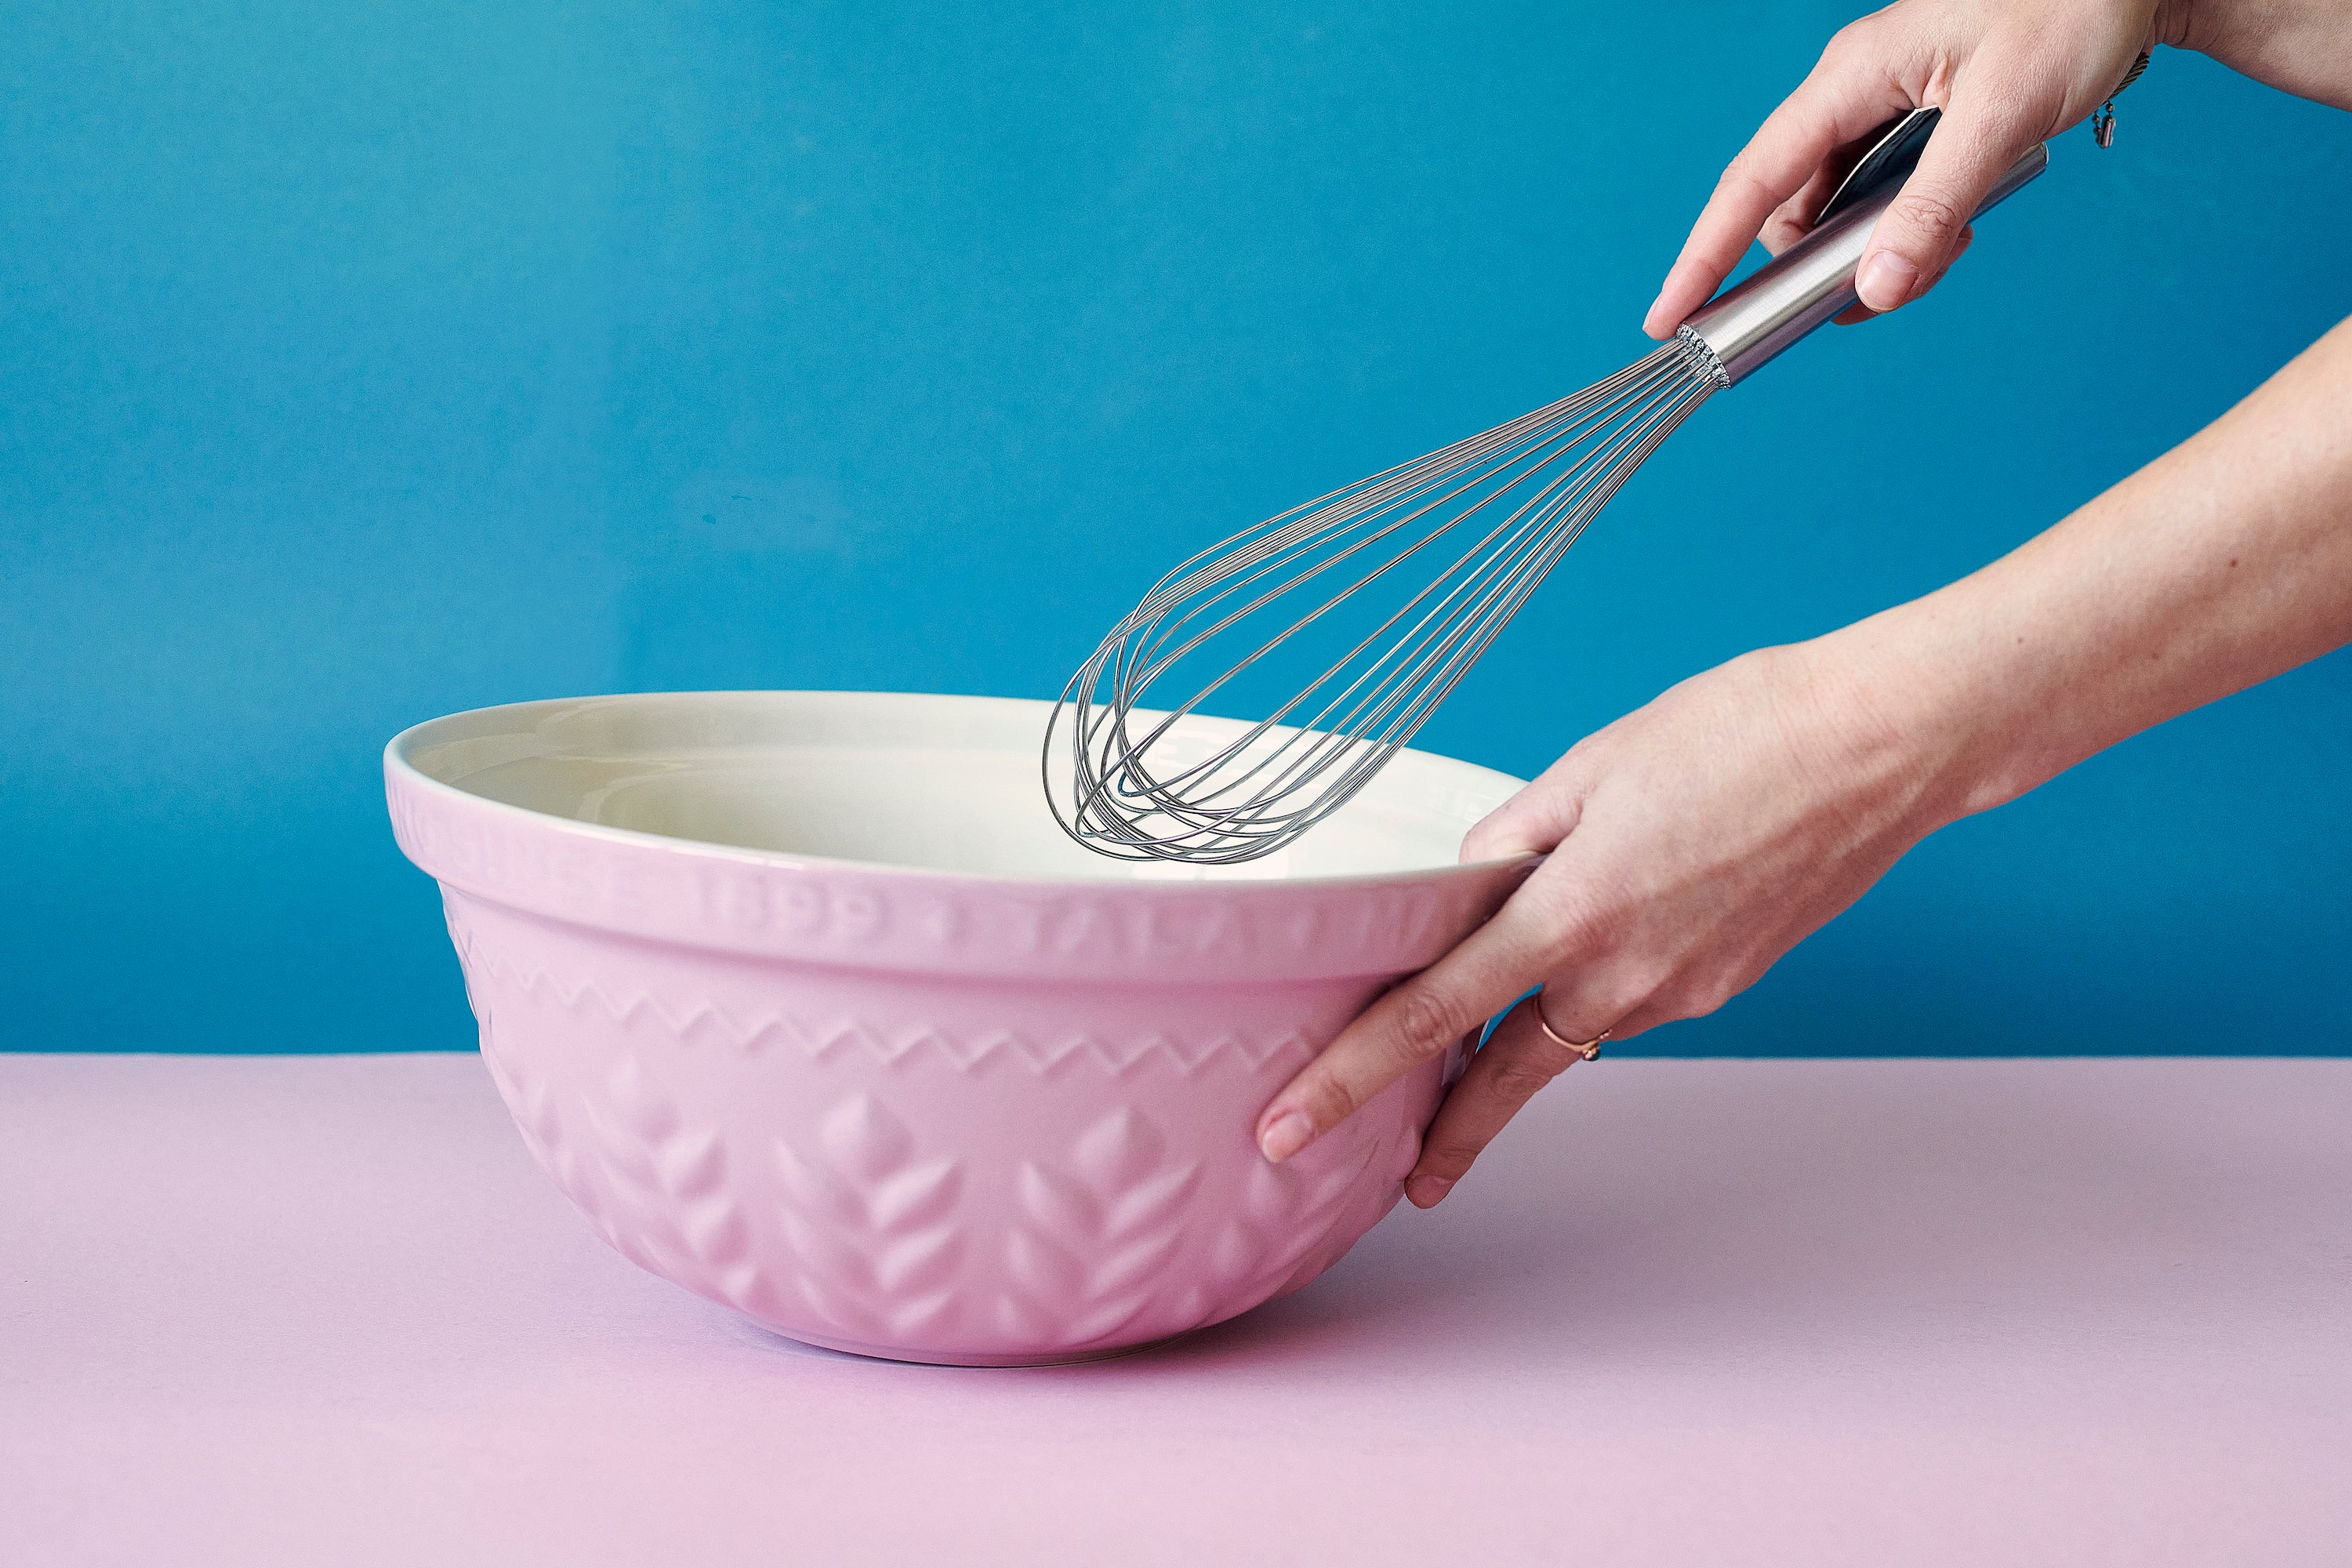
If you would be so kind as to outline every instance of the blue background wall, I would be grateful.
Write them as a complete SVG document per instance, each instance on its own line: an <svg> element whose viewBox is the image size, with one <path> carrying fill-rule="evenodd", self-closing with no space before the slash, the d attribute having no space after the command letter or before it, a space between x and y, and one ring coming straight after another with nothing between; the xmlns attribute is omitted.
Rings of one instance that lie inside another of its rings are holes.
<svg viewBox="0 0 2352 1568"><path fill-rule="evenodd" d="M381 815L378 749L408 722L495 700L626 689L861 686L1045 696L1159 565L1242 522L1550 399L1640 352L1634 324L1715 174L1843 18L1822 5L1065 5L160 3L15 0L0 59L0 786L9 838L0 896L0 1042L25 1048L291 1051L471 1045L431 885L397 858ZM2352 120L2168 53L2126 100L2113 152L2077 131L1927 307L1815 341L1696 418L1635 482L1427 732L1425 744L1521 773L1675 679L1752 645L1811 635L1940 584L2012 545L2214 416L2346 311ZM2352 665L2341 655L2126 745L2017 805L1931 840L1859 907L1716 1018L1653 1034L1642 1047L1683 1052L2341 1051L2352 1045Z"/></svg>

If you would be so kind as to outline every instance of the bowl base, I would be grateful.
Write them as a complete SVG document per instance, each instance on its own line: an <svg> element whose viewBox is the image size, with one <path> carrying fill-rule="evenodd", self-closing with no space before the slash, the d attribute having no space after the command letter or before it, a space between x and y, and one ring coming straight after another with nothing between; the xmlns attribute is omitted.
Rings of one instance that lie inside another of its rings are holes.
<svg viewBox="0 0 2352 1568"><path fill-rule="evenodd" d="M1129 1345L1089 1351L1046 1352L1034 1355L931 1354L803 1333L789 1333L762 1324L751 1323L758 1332L801 1345L867 1359L912 1364L979 1368L1013 1368L1078 1365L1136 1355L1181 1340L1195 1330Z"/></svg>

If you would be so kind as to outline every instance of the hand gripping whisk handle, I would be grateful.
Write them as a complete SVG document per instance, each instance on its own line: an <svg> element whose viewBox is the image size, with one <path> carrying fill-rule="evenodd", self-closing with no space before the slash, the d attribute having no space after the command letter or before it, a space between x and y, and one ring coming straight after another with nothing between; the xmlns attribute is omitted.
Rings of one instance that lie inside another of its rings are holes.
<svg viewBox="0 0 2352 1568"><path fill-rule="evenodd" d="M1924 107L1892 123L1833 195L1811 232L1740 283L1729 288L1690 317L1679 331L1711 352L1722 386L1734 385L1799 340L1856 303L1855 273L1877 219L1895 198L1941 112ZM2045 171L2049 159L2046 144L2036 143L2013 163L1976 210L1979 216Z"/></svg>

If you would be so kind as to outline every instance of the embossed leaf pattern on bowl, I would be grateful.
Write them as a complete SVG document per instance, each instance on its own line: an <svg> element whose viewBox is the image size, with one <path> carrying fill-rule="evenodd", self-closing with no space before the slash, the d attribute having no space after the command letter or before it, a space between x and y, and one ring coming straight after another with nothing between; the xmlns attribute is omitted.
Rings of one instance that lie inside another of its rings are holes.
<svg viewBox="0 0 2352 1568"><path fill-rule="evenodd" d="M1006 1331L1063 1351L1091 1347L1148 1321L1147 1339L1196 1326L1205 1304L1192 1300L1168 1306L1170 1268L1184 1237L1188 1201L1200 1183L1201 1164L1172 1156L1165 1135L1140 1110L1122 1106L1084 1131L1065 1161L1024 1160L1017 1170L1018 1215L1004 1242L1008 1289L1000 1306Z"/></svg>
<svg viewBox="0 0 2352 1568"><path fill-rule="evenodd" d="M860 1339L891 1343L934 1328L953 1304L964 1243L954 1215L964 1176L953 1157L922 1158L907 1126L865 1092L843 1099L821 1121L815 1151L800 1152L782 1139L773 1145L783 1194L782 1219L800 1293L810 1308L840 1332Z"/></svg>

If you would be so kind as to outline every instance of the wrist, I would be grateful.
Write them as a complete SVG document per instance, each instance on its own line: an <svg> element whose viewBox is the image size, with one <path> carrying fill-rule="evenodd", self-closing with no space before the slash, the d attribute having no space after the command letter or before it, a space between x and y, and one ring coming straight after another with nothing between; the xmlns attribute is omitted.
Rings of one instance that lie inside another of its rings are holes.
<svg viewBox="0 0 2352 1568"><path fill-rule="evenodd" d="M1961 817L1991 808L2027 792L2048 775L2040 764L2020 644L2007 647L1948 600L1949 591L1894 608L1800 646L1819 705L1861 775L1876 781L1887 809L1899 815L1921 837Z"/></svg>

